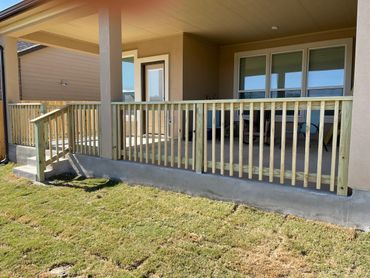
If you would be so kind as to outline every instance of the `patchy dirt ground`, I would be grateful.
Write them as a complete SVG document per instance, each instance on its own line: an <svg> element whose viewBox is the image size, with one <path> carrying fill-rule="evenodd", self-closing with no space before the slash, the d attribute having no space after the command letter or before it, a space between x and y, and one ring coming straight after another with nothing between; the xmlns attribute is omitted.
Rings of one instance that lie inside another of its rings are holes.
<svg viewBox="0 0 370 278"><path fill-rule="evenodd" d="M370 277L370 234L326 224L252 209L246 206L183 195L140 186L130 186L103 179L67 179L45 186L33 184L26 180L15 178L11 173L12 165L0 168L0 277L171 277Z"/></svg>

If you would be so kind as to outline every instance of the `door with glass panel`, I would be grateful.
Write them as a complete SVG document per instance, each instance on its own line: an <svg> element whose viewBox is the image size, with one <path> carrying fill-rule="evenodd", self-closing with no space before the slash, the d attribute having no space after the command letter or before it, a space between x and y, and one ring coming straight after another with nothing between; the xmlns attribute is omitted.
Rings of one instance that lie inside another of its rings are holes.
<svg viewBox="0 0 370 278"><path fill-rule="evenodd" d="M144 64L143 67L143 76L144 84L143 97L144 101L155 102L161 101L165 101L165 72L164 62L154 62L156 63ZM152 134L164 134L165 127L166 123L164 112L158 113L158 111L154 111L149 113L148 118L148 128L147 133Z"/></svg>

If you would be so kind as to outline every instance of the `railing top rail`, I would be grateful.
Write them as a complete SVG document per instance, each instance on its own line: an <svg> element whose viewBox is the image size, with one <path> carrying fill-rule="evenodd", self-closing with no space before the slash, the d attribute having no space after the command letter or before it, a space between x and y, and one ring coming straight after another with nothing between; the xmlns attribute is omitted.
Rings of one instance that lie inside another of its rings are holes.
<svg viewBox="0 0 370 278"><path fill-rule="evenodd" d="M75 102L67 103L70 105L100 105L101 103L102 102L94 101L88 101L84 102Z"/></svg>
<svg viewBox="0 0 370 278"><path fill-rule="evenodd" d="M70 106L68 105L65 106L61 108L57 109L56 109L43 115L31 120L30 122L32 123L36 123L42 121L43 121L56 114L62 112L68 108Z"/></svg>
<svg viewBox="0 0 370 278"><path fill-rule="evenodd" d="M8 103L8 106L33 106L42 105L42 103Z"/></svg>
<svg viewBox="0 0 370 278"><path fill-rule="evenodd" d="M225 99L203 100L195 100L173 101L164 101L142 102L112 102L113 105L137 105L144 104L142 105L150 104L148 105L159 104L191 104L198 103L200 104L205 103L209 104L218 103L270 103L299 102L313 102L330 101L334 102L335 101L352 101L354 97L350 96L343 96L339 97L318 97L312 98L314 97L290 98L272 98L250 99Z"/></svg>

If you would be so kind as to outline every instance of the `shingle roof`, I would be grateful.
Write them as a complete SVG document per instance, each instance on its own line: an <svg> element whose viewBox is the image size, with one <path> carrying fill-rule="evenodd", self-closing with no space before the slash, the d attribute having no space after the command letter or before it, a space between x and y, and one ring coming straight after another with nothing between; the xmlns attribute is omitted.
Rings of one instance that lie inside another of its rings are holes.
<svg viewBox="0 0 370 278"><path fill-rule="evenodd" d="M20 52L31 47L36 46L36 44L28 42L20 41L19 42L18 40L17 45L18 52Z"/></svg>

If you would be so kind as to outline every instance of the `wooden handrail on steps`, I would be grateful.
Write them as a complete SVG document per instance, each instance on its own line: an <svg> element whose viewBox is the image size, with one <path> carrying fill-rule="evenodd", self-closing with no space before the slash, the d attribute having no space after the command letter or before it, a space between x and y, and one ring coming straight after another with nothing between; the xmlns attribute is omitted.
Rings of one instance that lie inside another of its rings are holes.
<svg viewBox="0 0 370 278"><path fill-rule="evenodd" d="M72 124L69 111L69 104L63 107L50 112L31 120L31 123L35 124L35 136L36 158L37 180L41 182L45 180L45 171L47 166L65 156L70 150L71 135L69 131ZM50 155L49 159L46 159L46 146L48 146ZM68 148L66 143L68 138ZM56 151L52 151L54 147Z"/></svg>

